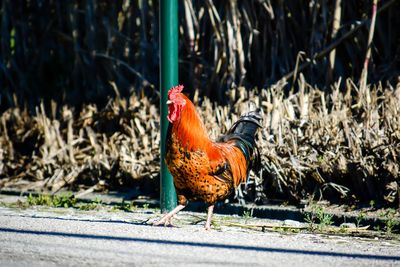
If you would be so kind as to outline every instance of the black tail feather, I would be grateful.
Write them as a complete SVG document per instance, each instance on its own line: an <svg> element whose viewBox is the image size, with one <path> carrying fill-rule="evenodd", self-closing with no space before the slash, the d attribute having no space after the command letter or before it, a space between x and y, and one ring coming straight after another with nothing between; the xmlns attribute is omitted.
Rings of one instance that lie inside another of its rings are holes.
<svg viewBox="0 0 400 267"><path fill-rule="evenodd" d="M262 128L262 117L260 113L261 109L256 109L258 110L252 111L243 115L232 125L230 129L227 133L226 135L235 134L237 134L241 136L247 141L253 144L254 146L255 142L254 138L258 128Z"/></svg>
<svg viewBox="0 0 400 267"><path fill-rule="evenodd" d="M226 134L219 140L225 142L232 140L236 140L236 146L241 149L246 159L248 165L247 168L247 176L251 169L258 174L261 164L260 154L257 146L255 142L255 136L257 132L258 128L262 128L262 117L260 113L261 109L257 109L241 116L232 126Z"/></svg>

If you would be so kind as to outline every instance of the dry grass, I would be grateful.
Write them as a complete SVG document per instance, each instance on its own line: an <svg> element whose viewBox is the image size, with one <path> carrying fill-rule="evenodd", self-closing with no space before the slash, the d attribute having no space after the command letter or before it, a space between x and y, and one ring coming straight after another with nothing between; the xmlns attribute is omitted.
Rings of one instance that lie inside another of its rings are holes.
<svg viewBox="0 0 400 267"><path fill-rule="evenodd" d="M159 117L158 109L145 98L140 99L136 96L132 96L128 101L120 99L113 101L103 111L98 111L95 105L88 105L78 114L72 109L66 106L61 107L61 112L56 116L46 113L42 105L37 108L35 116L29 116L27 112L19 109L10 109L2 114L2 122L0 142L1 148L0 188L11 186L23 189L48 190L55 192L65 187L94 186L99 190L112 187L131 184L130 179L140 179L153 178L158 175L159 147L160 136L158 131Z"/></svg>
<svg viewBox="0 0 400 267"><path fill-rule="evenodd" d="M196 93L194 100L213 138L225 132L241 113L256 105L263 108L265 126L259 136L263 167L260 177L252 177L247 196L252 201L261 201L265 198L279 198L298 203L302 199L310 197L338 201L373 201L397 206L399 202L400 110L400 83L395 87L372 87L363 94L358 93L358 89L351 80L339 81L333 86L331 95L309 85L300 73L299 92L286 97L283 93L283 82L268 89L246 91L243 87L228 92L230 105L223 106L214 104L208 99L201 100ZM56 114L44 110L43 106L38 107L35 116L29 116L27 112L17 108L7 110L1 117L0 145L0 187L18 187L24 190L31 189L57 191L62 188L85 189L93 185L97 191L117 186L132 186L143 180L157 180L159 169L159 108L145 97L133 94L128 100L118 99L111 101L105 109L100 111L93 105L85 106L79 114L67 106L60 107L61 112ZM347 90L343 93L339 90L340 82ZM53 110L58 110L54 103Z"/></svg>

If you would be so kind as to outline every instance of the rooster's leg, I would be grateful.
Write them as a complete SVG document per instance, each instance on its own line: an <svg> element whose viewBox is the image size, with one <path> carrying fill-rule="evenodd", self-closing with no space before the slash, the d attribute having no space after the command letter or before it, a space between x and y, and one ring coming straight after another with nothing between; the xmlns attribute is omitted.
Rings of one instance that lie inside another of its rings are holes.
<svg viewBox="0 0 400 267"><path fill-rule="evenodd" d="M157 226L162 224L166 226L168 225L172 225L172 223L171 221L175 214L179 212L181 210L187 206L185 205L180 204L174 209L163 217L158 221L153 224L153 225Z"/></svg>
<svg viewBox="0 0 400 267"><path fill-rule="evenodd" d="M207 220L205 226L205 230L210 230L211 228L211 221L213 213L214 205L210 205L208 208Z"/></svg>

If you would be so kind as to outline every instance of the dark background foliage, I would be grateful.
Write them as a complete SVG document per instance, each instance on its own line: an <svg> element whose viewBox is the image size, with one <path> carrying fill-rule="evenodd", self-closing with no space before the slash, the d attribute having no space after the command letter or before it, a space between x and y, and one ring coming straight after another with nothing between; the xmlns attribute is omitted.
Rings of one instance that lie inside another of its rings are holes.
<svg viewBox="0 0 400 267"><path fill-rule="evenodd" d="M85 103L96 103L101 106L106 104L110 97L118 95L126 97L135 91L144 93L156 100L159 81L158 1L106 1L102 0L70 1L41 0L33 1L1 0L0 43L1 47L0 62L0 102L2 110L11 106L26 105L31 109L43 99L47 103L50 99L78 107ZM372 1L342 0L341 7L342 20L336 37L332 39L332 25L335 1L322 0L310 1L264 1L260 0L242 1L185 1L179 1L180 61L180 80L191 93L198 88L201 94L219 101L226 100L225 93L227 89L240 85L250 88L269 86L294 69L299 52L303 52L299 63L304 62L371 16ZM369 82L388 81L393 82L399 74L400 46L400 17L397 13L400 5L399 0L377 16L369 75ZM363 66L368 36L368 22L349 38L337 45L336 64L331 76L326 76L329 70L327 57L320 58L303 71L307 82L324 88L340 77L351 78L358 82ZM381 0L379 7L388 2Z"/></svg>

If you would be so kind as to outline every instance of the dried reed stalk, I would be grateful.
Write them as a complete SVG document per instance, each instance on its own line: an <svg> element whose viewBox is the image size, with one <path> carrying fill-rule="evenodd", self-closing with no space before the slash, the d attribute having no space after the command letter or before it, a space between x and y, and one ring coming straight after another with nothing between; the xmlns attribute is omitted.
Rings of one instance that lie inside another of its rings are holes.
<svg viewBox="0 0 400 267"><path fill-rule="evenodd" d="M336 0L335 3L335 8L333 18L332 29L331 38L333 41L336 37L340 26L341 20L341 0ZM333 72L335 65L336 49L334 49L330 52L329 57L329 64L327 78L327 82L328 84L332 81L333 75L332 71Z"/></svg>
<svg viewBox="0 0 400 267"><path fill-rule="evenodd" d="M378 0L373 0L372 6L372 10L371 21L369 28L369 32L367 44L367 49L364 62L360 80L360 94L368 94L367 90L366 92L367 86L366 88L367 82L368 68L371 55L371 48L375 31L375 27L377 11ZM369 99L369 97L367 97L367 102Z"/></svg>

